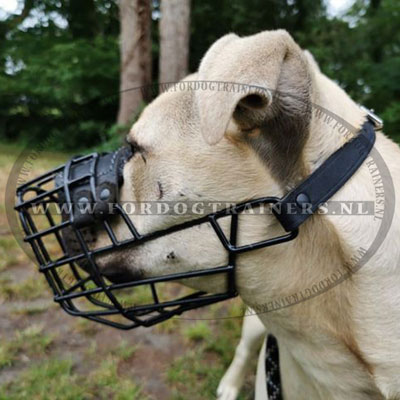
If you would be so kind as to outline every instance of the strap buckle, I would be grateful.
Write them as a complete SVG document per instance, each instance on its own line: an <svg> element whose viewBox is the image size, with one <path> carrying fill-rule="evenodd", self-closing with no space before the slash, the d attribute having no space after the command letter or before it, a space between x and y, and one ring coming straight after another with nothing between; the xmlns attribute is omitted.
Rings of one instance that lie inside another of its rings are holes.
<svg viewBox="0 0 400 400"><path fill-rule="evenodd" d="M382 119L375 114L373 109L369 109L361 105L360 104L360 108L365 112L366 112L368 120L375 126L375 130L382 130L384 125L383 119Z"/></svg>

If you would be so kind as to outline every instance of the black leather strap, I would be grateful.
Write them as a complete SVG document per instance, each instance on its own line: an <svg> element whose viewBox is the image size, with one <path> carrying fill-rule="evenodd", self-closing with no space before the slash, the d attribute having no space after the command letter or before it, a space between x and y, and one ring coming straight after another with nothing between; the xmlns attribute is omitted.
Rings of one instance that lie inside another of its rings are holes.
<svg viewBox="0 0 400 400"><path fill-rule="evenodd" d="M375 141L375 131L373 123L368 120L363 125L358 135L334 153L315 171L304 181L274 205L273 210L276 217L286 231L291 231L296 229L317 210L319 206L330 198L344 185L360 166L367 157L373 146Z"/></svg>

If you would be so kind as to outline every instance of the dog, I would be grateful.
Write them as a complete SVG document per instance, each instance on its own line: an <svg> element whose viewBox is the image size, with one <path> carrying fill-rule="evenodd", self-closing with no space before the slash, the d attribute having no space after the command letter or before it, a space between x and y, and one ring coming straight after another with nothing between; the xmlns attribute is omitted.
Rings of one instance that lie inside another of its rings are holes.
<svg viewBox="0 0 400 400"><path fill-rule="evenodd" d="M285 30L276 30L245 37L228 34L214 43L201 61L198 71L182 82L223 82L222 90L179 90L179 86L160 95L146 107L127 135L134 154L124 168L124 182L120 194L121 201L164 201L233 200L237 202L268 196L282 196L308 176L350 138L312 111L316 106L359 130L367 114L334 82L322 74L312 56L300 48ZM400 399L400 250L399 197L377 190L373 174L381 171L380 179L393 182L395 189L400 185L399 147L382 133L378 132L374 150L387 169L374 168L369 157L346 184L333 196L332 200L377 202L384 199L385 211L394 208L394 214L380 246L359 270L318 296L258 315L262 323L254 333L256 340L238 346L237 353L255 347L265 332L273 333L279 343L283 395L285 399L308 400L319 399L330 400ZM332 282L335 276L348 269L360 248L368 249L380 233L381 218L377 210L375 215L314 215L301 226L298 237L293 241L241 254L237 257L236 284L240 296L246 305L257 311L259 306L309 290L319 282ZM97 261L103 275L110 277L122 274L132 279L203 269L211 265L223 265L226 261L226 253L210 226L204 225L177 232L137 247L122 249L100 257ZM239 233L238 243L256 242L266 237L282 234L282 229L273 214L243 219ZM189 217L165 215L132 215L132 220L139 231L145 233L161 229ZM197 278L189 285L208 292L220 292L224 287L224 279L216 275ZM230 376L237 376L236 363L246 364L247 354L236 359L220 385L220 392L233 391L229 398L235 398L241 382L233 385ZM249 90L223 90L229 81L246 85ZM107 236L100 232L94 240L99 247L106 245ZM114 228L120 238L129 234L125 226L117 224ZM266 394L256 389L256 399L266 398ZM265 383L260 374L259 385Z"/></svg>

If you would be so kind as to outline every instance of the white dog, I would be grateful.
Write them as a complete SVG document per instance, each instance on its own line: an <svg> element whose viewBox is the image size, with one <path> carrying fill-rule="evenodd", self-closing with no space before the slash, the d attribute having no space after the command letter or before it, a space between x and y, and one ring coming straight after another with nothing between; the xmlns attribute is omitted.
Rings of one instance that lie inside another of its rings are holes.
<svg viewBox="0 0 400 400"><path fill-rule="evenodd" d="M225 82L221 90L172 90L162 94L146 108L131 130L128 138L136 153L125 167L121 200L234 200L238 202L265 196L282 196L304 179L350 138L339 128L347 124L358 130L365 119L365 112L337 85L321 73L312 58L301 50L286 31L278 30L243 38L230 34L217 41L204 56L197 73L186 81ZM284 399L307 400L317 399L330 400L400 399L400 248L399 199L382 182L393 182L395 187L400 187L400 152L398 146L378 132L373 153L332 200L371 201L375 206L374 215L314 215L301 226L299 236L290 242L241 254L237 259L236 282L238 292L246 305L257 310L260 305L273 304L277 310L258 314L265 329L278 338ZM210 226L202 226L168 235L140 246L111 253L98 260L104 275L120 271L147 277L206 268L211 265L224 265L227 255ZM273 214L244 219L240 224L239 243L255 242L268 236L279 236L282 229ZM176 223L179 218L165 215L135 215L131 217L140 232L147 233ZM318 296L309 295L344 276L359 257L366 254L369 259L358 272ZM208 292L221 292L226 282L216 275L197 279L192 285ZM235 371L225 377L220 387L221 392L238 390L239 384L233 385L230 376L242 376ZM245 364L253 344L251 339L236 351L246 353L233 363ZM380 231L386 215L394 206L395 212L385 232ZM249 91L229 90L229 81L248 85ZM336 123L313 112L314 107L336 116ZM115 227L120 238L129 234L122 224ZM378 237L382 242L372 254L367 253ZM103 245L107 238L99 233L96 244ZM283 307L292 297L296 300L292 307ZM308 301L298 301L302 296L308 297ZM269 88L261 92L257 87Z"/></svg>

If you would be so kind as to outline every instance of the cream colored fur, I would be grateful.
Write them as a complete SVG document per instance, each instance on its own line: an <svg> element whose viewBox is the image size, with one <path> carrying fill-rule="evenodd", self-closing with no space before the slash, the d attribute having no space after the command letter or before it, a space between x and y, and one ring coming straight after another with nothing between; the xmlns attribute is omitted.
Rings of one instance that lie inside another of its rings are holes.
<svg viewBox="0 0 400 400"><path fill-rule="evenodd" d="M308 55L304 54L287 32L279 30L242 38L232 34L224 37L213 45L202 60L198 73L186 80L237 82L251 86L247 94L212 90L177 90L162 94L148 106L128 136L145 149L143 156L136 154L125 167L121 200L194 200L198 199L239 201L266 196L280 196L315 169L348 139L312 113L313 104L325 108L358 130L365 116L356 103L337 85L322 74ZM266 329L277 337L280 345L284 399L308 400L319 399L327 400L400 399L400 246L399 201L398 196L384 201L396 201L396 213L388 234L376 253L360 271L324 294L290 307L258 315ZM243 254L238 257L236 281L240 296L250 308L305 290L344 266L361 246L368 249L378 231L379 223L368 216L336 216L318 215L310 218L301 228L298 238L291 242ZM104 270L127 269L149 276L204 268L226 262L227 256L211 228L207 225L176 233L138 247L111 254L99 260ZM365 163L335 196L334 200L376 200L369 166ZM272 215L259 218L249 216L241 224L239 242L255 241L283 232ZM375 148L384 159L396 188L400 185L399 147L378 132ZM132 219L140 231L144 233L180 222L184 217L133 215ZM224 283L220 278L206 277L190 285L210 291L222 290ZM123 226L116 226L120 237L128 234ZM103 235L97 242L100 246L106 240ZM172 250L176 256L173 260L167 257Z"/></svg>

